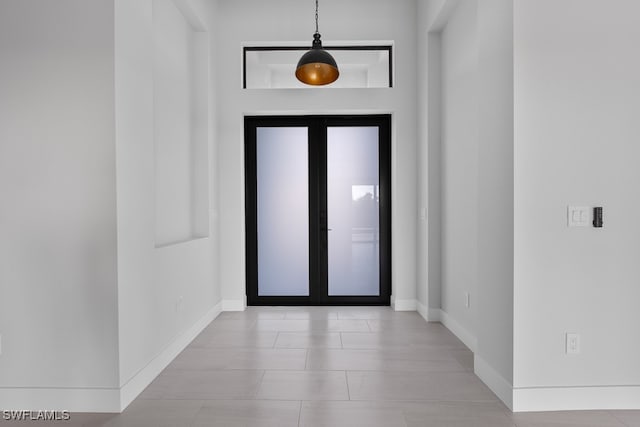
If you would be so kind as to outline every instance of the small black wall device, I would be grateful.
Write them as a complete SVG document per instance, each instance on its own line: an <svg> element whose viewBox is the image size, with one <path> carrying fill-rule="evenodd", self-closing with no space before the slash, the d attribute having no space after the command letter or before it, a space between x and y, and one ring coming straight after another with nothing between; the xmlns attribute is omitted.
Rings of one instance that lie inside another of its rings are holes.
<svg viewBox="0 0 640 427"><path fill-rule="evenodd" d="M603 208L601 207L594 207L593 216L593 226L596 228L602 228L603 226Z"/></svg>

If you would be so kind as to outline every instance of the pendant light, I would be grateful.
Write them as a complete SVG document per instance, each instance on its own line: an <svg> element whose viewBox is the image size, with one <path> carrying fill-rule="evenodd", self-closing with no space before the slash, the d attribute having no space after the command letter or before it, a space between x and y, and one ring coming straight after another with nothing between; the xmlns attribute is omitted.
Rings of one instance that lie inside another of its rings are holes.
<svg viewBox="0 0 640 427"><path fill-rule="evenodd" d="M335 60L327 51L322 48L321 36L318 29L318 0L316 0L316 12L315 16L316 30L313 36L312 48L301 57L297 65L296 72L296 76L298 80L305 84L318 86L322 85L326 85L336 81L339 76L339 72L337 64Z"/></svg>

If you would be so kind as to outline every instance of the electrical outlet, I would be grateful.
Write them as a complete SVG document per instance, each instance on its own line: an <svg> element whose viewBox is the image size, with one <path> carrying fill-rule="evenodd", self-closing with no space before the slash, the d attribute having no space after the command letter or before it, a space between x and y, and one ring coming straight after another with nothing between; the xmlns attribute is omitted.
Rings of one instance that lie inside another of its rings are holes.
<svg viewBox="0 0 640 427"><path fill-rule="evenodd" d="M468 308L470 307L470 296L469 292L465 292L464 294L465 300L465 307Z"/></svg>
<svg viewBox="0 0 640 427"><path fill-rule="evenodd" d="M427 218L427 209L423 207L419 210L420 219L422 220L426 220Z"/></svg>
<svg viewBox="0 0 640 427"><path fill-rule="evenodd" d="M567 333L566 336L566 354L579 354L580 352L580 335L575 333Z"/></svg>

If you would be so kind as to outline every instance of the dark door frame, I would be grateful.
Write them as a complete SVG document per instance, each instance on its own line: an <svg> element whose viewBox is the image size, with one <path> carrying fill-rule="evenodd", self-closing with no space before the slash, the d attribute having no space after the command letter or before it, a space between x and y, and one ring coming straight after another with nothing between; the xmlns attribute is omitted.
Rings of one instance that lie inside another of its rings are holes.
<svg viewBox="0 0 640 427"><path fill-rule="evenodd" d="M246 116L244 124L245 128L245 180L246 250L246 288L248 305L390 305L391 285L391 115L361 115L340 116L324 115L322 116ZM326 148L327 128L339 126L374 126L379 128L379 178L380 192L379 196L380 246L380 296L328 296L327 223L327 202L326 175L327 167ZM309 296L258 296L257 191L257 169L256 148L258 127L309 127L308 145L309 177L309 281Z"/></svg>

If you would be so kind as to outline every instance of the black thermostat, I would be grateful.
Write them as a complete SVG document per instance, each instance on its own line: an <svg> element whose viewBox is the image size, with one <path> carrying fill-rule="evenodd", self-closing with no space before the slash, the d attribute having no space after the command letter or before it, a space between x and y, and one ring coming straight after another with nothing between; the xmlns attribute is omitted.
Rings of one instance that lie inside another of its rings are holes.
<svg viewBox="0 0 640 427"><path fill-rule="evenodd" d="M603 226L603 207L594 207L593 216L593 227L598 228L602 228Z"/></svg>

